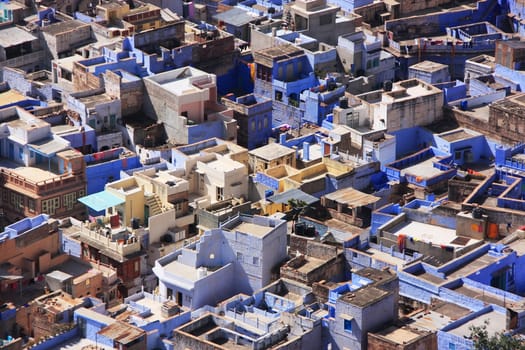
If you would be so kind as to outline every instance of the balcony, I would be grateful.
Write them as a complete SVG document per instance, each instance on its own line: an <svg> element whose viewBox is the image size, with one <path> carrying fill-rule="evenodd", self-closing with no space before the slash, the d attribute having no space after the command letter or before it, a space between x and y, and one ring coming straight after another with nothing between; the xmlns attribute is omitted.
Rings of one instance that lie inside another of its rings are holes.
<svg viewBox="0 0 525 350"><path fill-rule="evenodd" d="M32 181L23 176L20 175L13 171L4 168L0 170L1 179L2 183L8 187L12 186L15 189L22 189L38 195L44 195L50 192L65 189L70 186L75 185L79 185L84 181L83 176L74 175L70 174L58 175L54 178L41 181Z"/></svg>

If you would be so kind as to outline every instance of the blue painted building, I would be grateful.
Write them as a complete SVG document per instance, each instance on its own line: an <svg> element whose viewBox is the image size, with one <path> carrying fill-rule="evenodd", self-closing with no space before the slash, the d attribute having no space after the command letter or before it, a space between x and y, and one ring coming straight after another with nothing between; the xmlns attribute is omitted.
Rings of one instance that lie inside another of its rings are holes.
<svg viewBox="0 0 525 350"><path fill-rule="evenodd" d="M456 175L457 171L453 166L453 157L449 154L433 147L429 147L413 154L386 165L384 170L390 181L397 181L400 183L407 183L430 190L437 187L444 182Z"/></svg>
<svg viewBox="0 0 525 350"><path fill-rule="evenodd" d="M390 32L390 47L400 53L396 55L398 67L396 71L396 79L406 79L408 75L408 67L418 62L421 58L444 64L449 65L452 79L463 78L466 58L470 58L485 53L489 55L493 54L496 40L508 38L504 31L500 31L492 24L496 24L500 28L504 26L505 19L500 16L506 14L505 6L498 0L478 1L475 9L460 8L438 14L434 14L397 19L389 21L385 24L385 29ZM408 37L400 32L408 26L414 26L415 34ZM455 37L454 44L443 41L441 37L447 32ZM403 38L404 42L398 41L398 31ZM489 24L480 22L491 22ZM458 23L462 24L459 28Z"/></svg>
<svg viewBox="0 0 525 350"><path fill-rule="evenodd" d="M339 99L344 96L346 88L343 84L337 81L335 77L331 76L327 76L319 85L303 91L300 95L300 101L301 109L304 110L303 122L311 123L317 125L321 125L328 115L332 113L333 108L339 104Z"/></svg>
<svg viewBox="0 0 525 350"><path fill-rule="evenodd" d="M275 105L283 105L279 108L274 110L273 118L274 126L278 126L284 123L294 125L299 121L293 120L295 115L301 115L300 104L300 98L301 92L315 86L319 86L319 81L315 75L308 59L302 50L290 45L282 45L261 50L254 53L254 59L256 66L256 71L254 89L254 94L263 96L273 100Z"/></svg>
<svg viewBox="0 0 525 350"><path fill-rule="evenodd" d="M286 258L286 221L258 216L248 216L240 215L224 223L220 228L207 231L196 241L185 247L163 257L156 261L153 271L158 278L160 295L166 298L172 298L180 305L189 307L193 310L209 304L213 305L240 292L251 293L262 288L271 281L271 269Z"/></svg>
<svg viewBox="0 0 525 350"><path fill-rule="evenodd" d="M124 148L116 148L110 150L91 154L83 156L86 162L87 195L103 191L106 184L120 179L120 172L141 167L138 156L134 153Z"/></svg>
<svg viewBox="0 0 525 350"><path fill-rule="evenodd" d="M233 110L235 120L237 120L238 129L237 134L237 143L249 150L262 146L268 143L268 139L272 134L272 99L252 94L247 95L235 98L233 94L222 98L222 103Z"/></svg>
<svg viewBox="0 0 525 350"><path fill-rule="evenodd" d="M97 149L97 136L95 130L88 125L78 126L74 125L60 124L55 124L53 118L46 118L46 122L47 121L52 124L51 130L55 136L59 136L70 143L71 147L72 147L84 154L90 153Z"/></svg>
<svg viewBox="0 0 525 350"><path fill-rule="evenodd" d="M323 348L341 349L345 348L367 350L367 336L368 332L374 331L387 324L395 322L398 318L399 281L396 275L386 271L381 271L371 268L366 268L353 273L351 281L336 287L329 288L328 299L326 304L328 313L323 321Z"/></svg>
<svg viewBox="0 0 525 350"><path fill-rule="evenodd" d="M139 292L125 299L124 303L133 314L128 318L128 323L142 329L147 332L147 350L160 349L169 349L169 344L164 341L172 338L173 330L186 323L191 320L191 313L189 309L181 307L173 301L145 292Z"/></svg>

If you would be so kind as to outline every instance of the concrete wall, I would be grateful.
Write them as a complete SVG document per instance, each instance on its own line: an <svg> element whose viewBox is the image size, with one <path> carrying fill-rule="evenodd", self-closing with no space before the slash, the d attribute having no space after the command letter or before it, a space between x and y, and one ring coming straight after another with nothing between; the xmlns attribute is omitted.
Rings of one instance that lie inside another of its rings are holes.
<svg viewBox="0 0 525 350"><path fill-rule="evenodd" d="M349 346L353 349L359 349L363 350L367 349L367 332L376 330L382 325L393 321L397 318L397 314L393 314L395 299L394 293L390 293L382 299L363 308L346 303L339 298L336 303L336 317L334 322L330 323L330 333L335 341L336 349L343 349ZM347 315L352 317L352 332L344 331L344 320L340 315Z"/></svg>

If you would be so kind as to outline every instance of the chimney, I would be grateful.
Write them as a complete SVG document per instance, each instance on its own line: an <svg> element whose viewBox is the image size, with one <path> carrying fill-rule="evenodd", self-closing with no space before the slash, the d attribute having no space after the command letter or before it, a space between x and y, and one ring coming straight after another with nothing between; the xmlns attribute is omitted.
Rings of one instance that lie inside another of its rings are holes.
<svg viewBox="0 0 525 350"><path fill-rule="evenodd" d="M303 142L303 161L309 161L310 159L309 154L310 148L310 144L307 142Z"/></svg>

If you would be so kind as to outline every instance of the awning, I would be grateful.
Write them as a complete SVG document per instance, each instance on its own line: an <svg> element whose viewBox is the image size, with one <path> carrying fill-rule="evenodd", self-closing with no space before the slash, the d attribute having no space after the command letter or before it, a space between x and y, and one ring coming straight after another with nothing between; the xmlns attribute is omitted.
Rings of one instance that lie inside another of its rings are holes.
<svg viewBox="0 0 525 350"><path fill-rule="evenodd" d="M89 207L91 209L98 212L106 209L112 207L119 205L126 201L122 199L105 190L100 192L77 199L82 203Z"/></svg>
<svg viewBox="0 0 525 350"><path fill-rule="evenodd" d="M375 203L380 200L380 198L372 195L367 194L352 188L346 188L328 194L324 196L327 199L339 203L348 205L350 207L357 207L366 206Z"/></svg>
<svg viewBox="0 0 525 350"><path fill-rule="evenodd" d="M306 205L311 205L319 201L319 199L304 192L298 189L292 189L285 192L279 193L274 195L267 198L268 201L275 203L284 204L288 204L289 200L293 199L302 201L306 203Z"/></svg>
<svg viewBox="0 0 525 350"><path fill-rule="evenodd" d="M28 144L29 148L33 151L45 157L53 157L57 153L68 148L65 143L55 139L50 138L34 143Z"/></svg>

